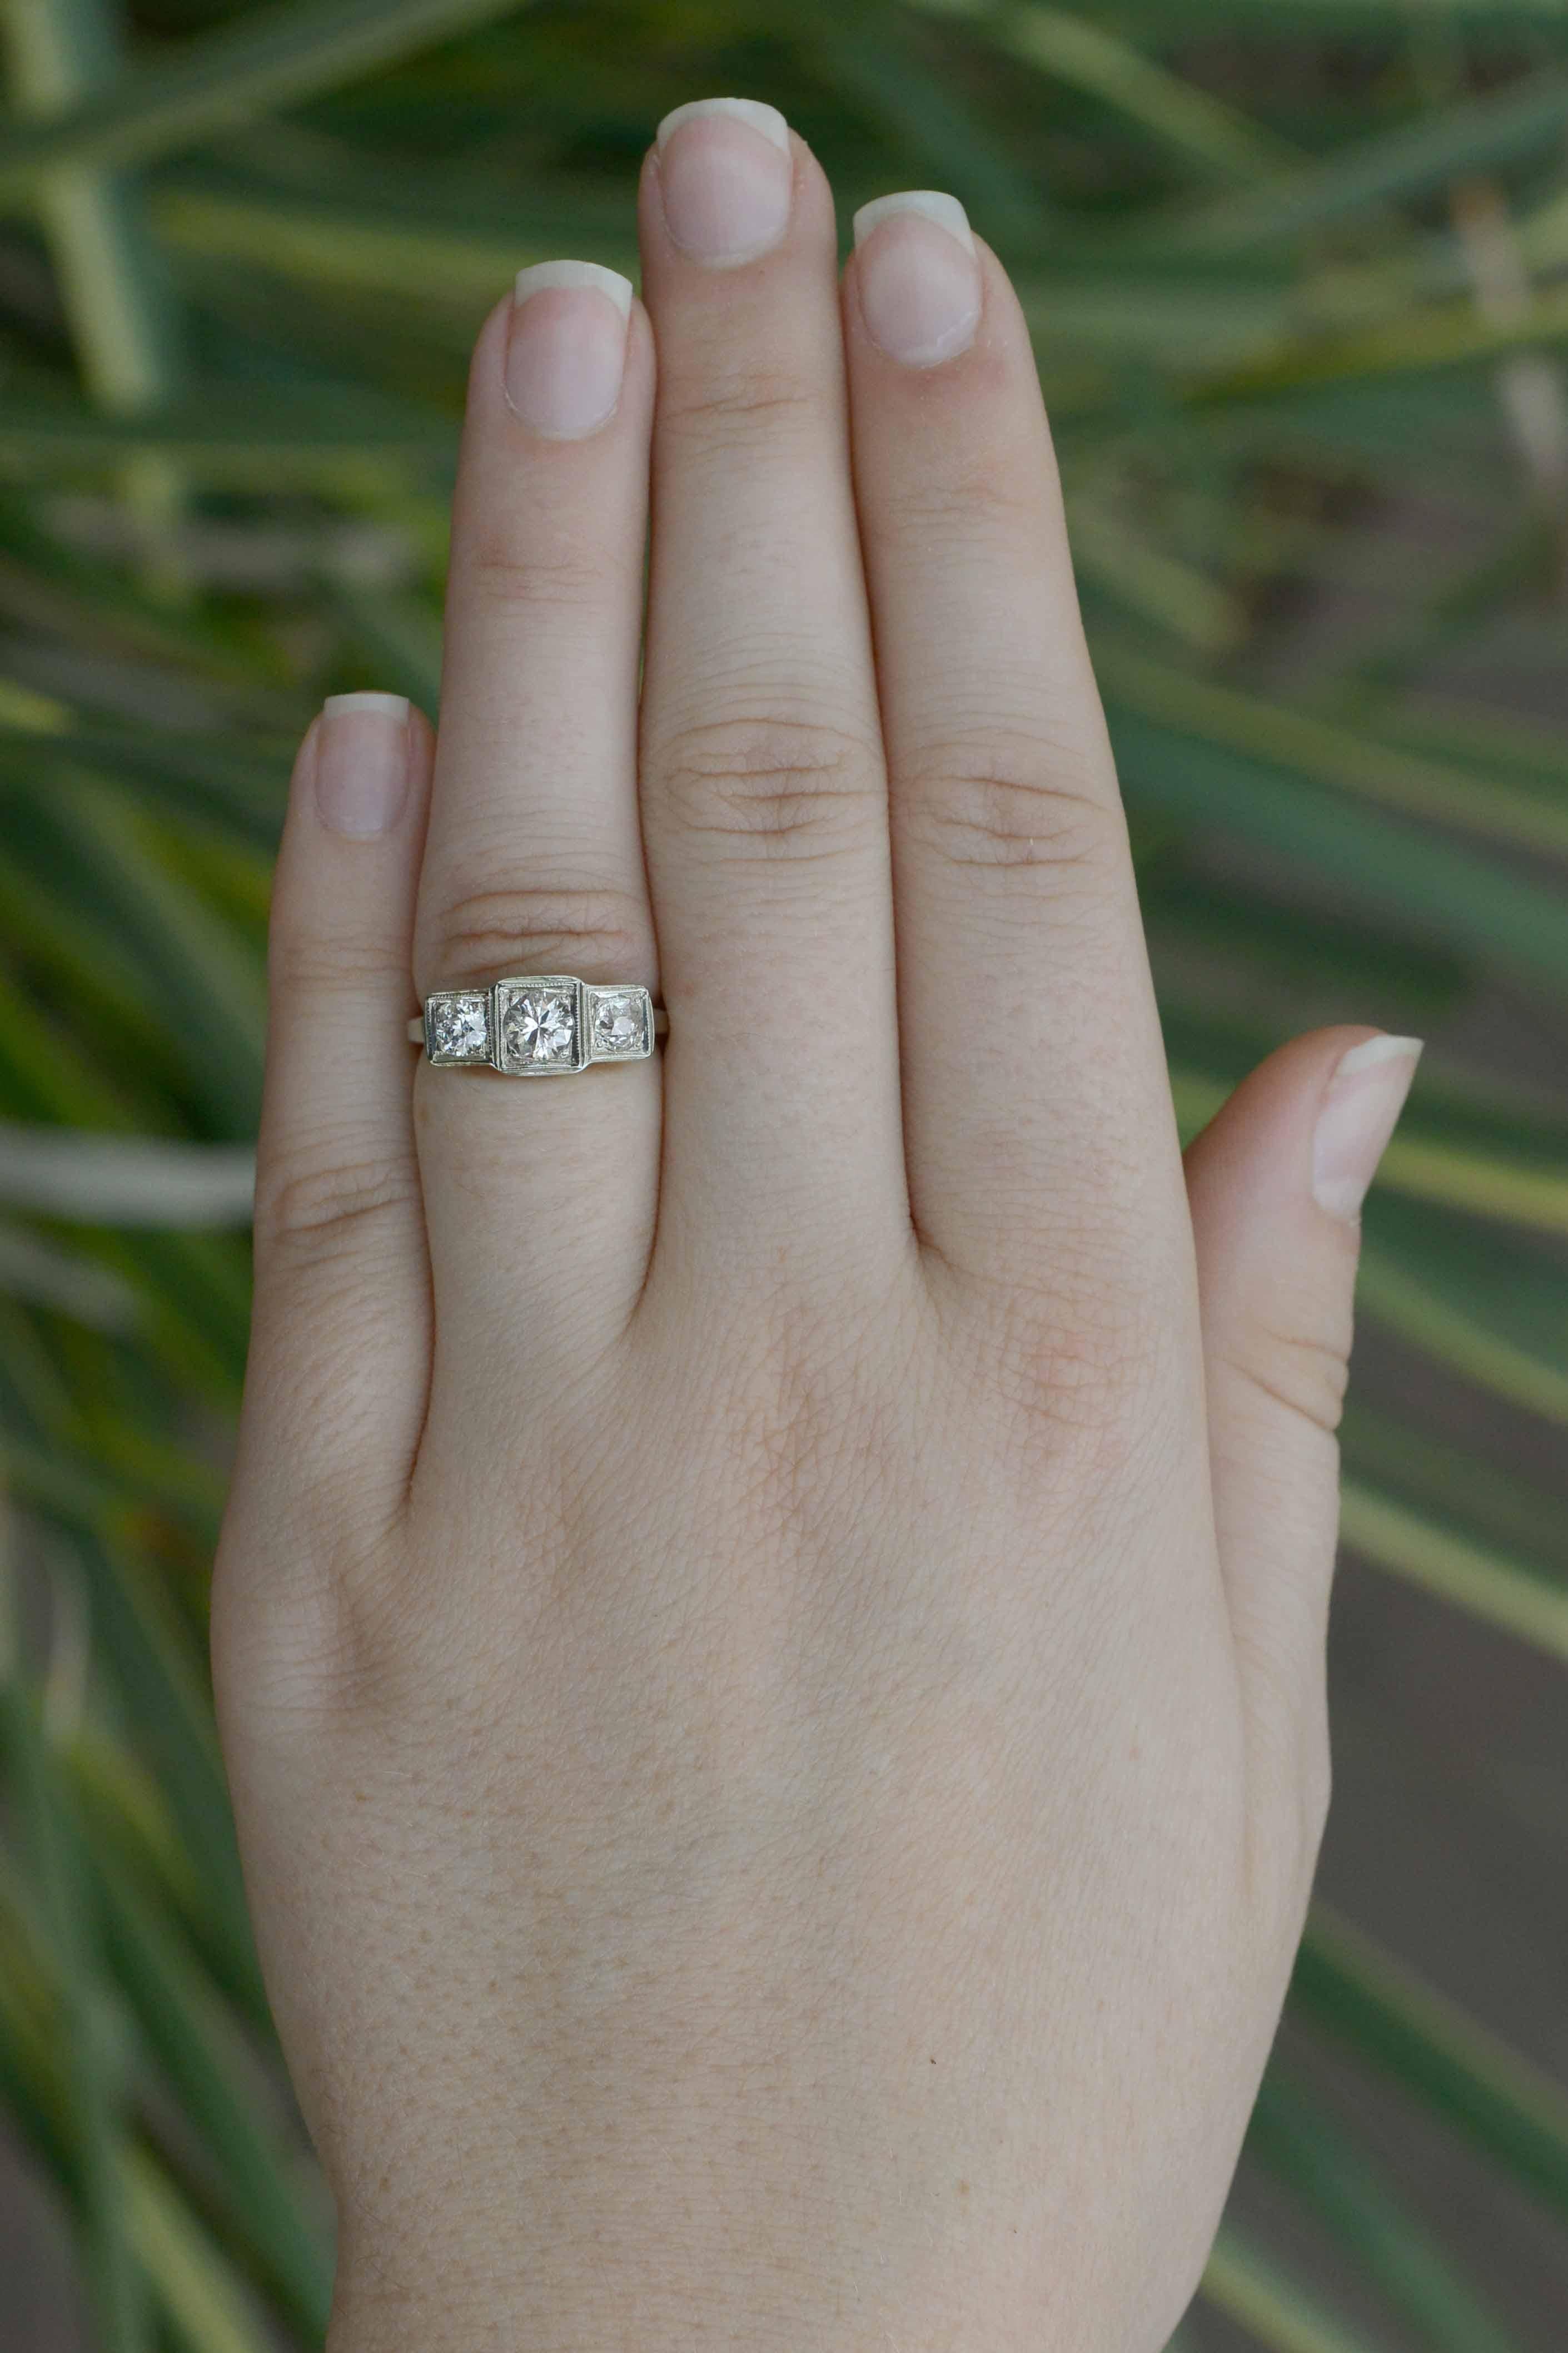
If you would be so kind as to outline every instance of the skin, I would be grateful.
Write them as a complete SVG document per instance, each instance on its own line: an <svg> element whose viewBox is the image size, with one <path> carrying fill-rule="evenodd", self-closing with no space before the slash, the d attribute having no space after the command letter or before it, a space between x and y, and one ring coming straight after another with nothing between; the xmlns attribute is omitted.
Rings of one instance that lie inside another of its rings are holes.
<svg viewBox="0 0 1568 2353"><path fill-rule="evenodd" d="M651 158L639 195L643 272L618 408L595 435L545 439L503 401L504 303L478 339L456 503L441 740L414 713L402 817L374 839L331 831L313 793L319 724L302 745L277 880L252 1367L214 1597L215 1675L248 1883L277 2021L341 2221L332 2353L636 2347L1158 2353L1199 2278L1298 1943L1329 1789L1322 1657L1357 1229L1312 1198L1313 1124L1354 1028L1298 1039L1259 1069L1181 1161L1114 775L1078 617L1048 435L1025 325L1002 268L982 244L983 314L967 351L904 368L872 343L821 170L796 137L789 234L763 259L716 270L673 246ZM652 984L671 1012L662 1055L556 1086L431 1069L404 1040L416 989L559 970ZM646 675L637 670L651 482Z"/></svg>

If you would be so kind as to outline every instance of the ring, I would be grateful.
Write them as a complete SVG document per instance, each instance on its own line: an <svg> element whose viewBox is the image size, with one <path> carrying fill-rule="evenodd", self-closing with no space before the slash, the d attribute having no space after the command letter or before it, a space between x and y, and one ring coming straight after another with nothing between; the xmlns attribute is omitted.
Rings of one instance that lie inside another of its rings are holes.
<svg viewBox="0 0 1568 2353"><path fill-rule="evenodd" d="M500 978L488 989L441 989L426 996L423 1013L408 1022L408 1040L423 1045L432 1067L487 1067L513 1077L577 1073L594 1063L646 1060L668 1028L668 1018L643 986L620 984L596 986L570 976L522 976Z"/></svg>

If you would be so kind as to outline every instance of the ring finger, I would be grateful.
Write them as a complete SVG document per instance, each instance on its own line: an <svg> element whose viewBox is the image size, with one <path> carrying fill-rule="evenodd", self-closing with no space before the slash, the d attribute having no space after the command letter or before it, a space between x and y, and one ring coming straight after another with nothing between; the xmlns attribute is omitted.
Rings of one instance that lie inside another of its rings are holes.
<svg viewBox="0 0 1568 2353"><path fill-rule="evenodd" d="M418 990L480 988L507 975L574 975L588 981L658 984L636 796L636 719L653 352L647 323L625 279L586 264L555 263L521 273L515 296L490 314L476 345L455 501L440 727L415 950ZM454 1332L539 1359L592 1356L624 1322L644 1277L657 1197L659 1081L657 1058L552 1082L453 1068L420 1069L416 1111L440 1346ZM595 1214L590 1185L613 1171L616 1217ZM482 1378L490 1349L472 1351Z"/></svg>

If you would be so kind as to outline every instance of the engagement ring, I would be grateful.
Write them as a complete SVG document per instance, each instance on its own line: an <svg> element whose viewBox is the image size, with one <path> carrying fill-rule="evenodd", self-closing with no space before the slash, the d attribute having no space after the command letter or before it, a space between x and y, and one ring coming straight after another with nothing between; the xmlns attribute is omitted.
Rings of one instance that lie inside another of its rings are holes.
<svg viewBox="0 0 1568 2353"><path fill-rule="evenodd" d="M504 977L487 989L433 990L426 998L424 1012L408 1024L409 1040L423 1045L432 1067L480 1066L516 1077L574 1074L595 1063L646 1060L668 1026L666 1014L654 1007L647 988L634 985L595 985L567 976Z"/></svg>

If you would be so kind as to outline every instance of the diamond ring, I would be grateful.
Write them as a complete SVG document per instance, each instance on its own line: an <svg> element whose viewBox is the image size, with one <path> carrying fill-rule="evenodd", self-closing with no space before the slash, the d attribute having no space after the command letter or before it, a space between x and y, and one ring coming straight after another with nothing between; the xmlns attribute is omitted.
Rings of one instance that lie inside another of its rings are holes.
<svg viewBox="0 0 1568 2353"><path fill-rule="evenodd" d="M647 988L634 985L594 985L570 976L504 976L487 989L442 989L426 996L423 1014L408 1023L409 1041L422 1044L433 1067L481 1066L516 1076L571 1074L594 1063L646 1060L668 1025L666 1014L654 1007Z"/></svg>

